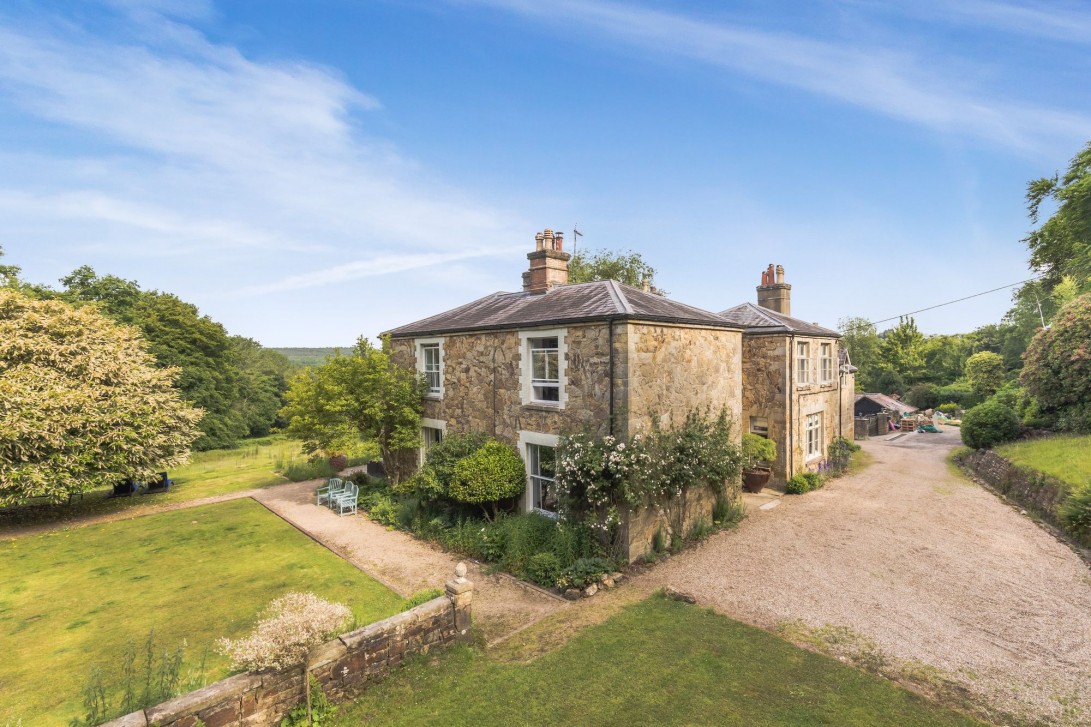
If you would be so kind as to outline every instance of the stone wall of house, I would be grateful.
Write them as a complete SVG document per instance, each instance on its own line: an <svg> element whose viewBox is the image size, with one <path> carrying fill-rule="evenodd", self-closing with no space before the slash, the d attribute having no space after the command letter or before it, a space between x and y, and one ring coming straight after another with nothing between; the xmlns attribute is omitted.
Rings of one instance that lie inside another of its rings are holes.
<svg viewBox="0 0 1091 727"><path fill-rule="evenodd" d="M846 423L840 415L843 396L842 397L835 378L834 383L824 384L813 384L807 387L796 387L796 397L792 408L794 433L792 451L790 455L791 468L789 476L803 471L816 469L826 460L826 452L830 442L838 436L839 430ZM818 456L808 461L806 457L806 420L808 414L821 413L823 446ZM851 425L851 419L847 422Z"/></svg>
<svg viewBox="0 0 1091 727"><path fill-rule="evenodd" d="M566 359L566 401L563 408L544 405L523 405L521 386L522 351L518 332L512 329L443 336L443 400L426 399L424 417L445 421L449 432L482 432L516 445L521 430L552 434L587 429L599 434L606 434L609 417L609 333L606 323L567 326L565 335ZM392 340L395 360L402 366L416 367L415 339Z"/></svg>
<svg viewBox="0 0 1091 727"><path fill-rule="evenodd" d="M806 461L805 423L807 414L822 412L823 438L826 446L838 435L854 439L853 395L854 383L852 375L845 376L844 390L835 368L833 382L801 385L796 381L794 347L795 342L810 342L812 380L816 380L820 372L819 345L832 339L769 335L750 335L743 339L743 422L748 428L750 416L763 416L768 419L769 437L777 443L777 459L773 467L772 486L783 486L787 479L799 472L817 467L825 458L825 446L822 456ZM838 363L835 352L834 367Z"/></svg>
<svg viewBox="0 0 1091 727"><path fill-rule="evenodd" d="M773 475L769 485L783 486L786 481L787 463L787 454L785 446L787 426L787 352L788 340L786 336L743 336L742 347L742 364L743 394L741 420L744 433L749 430L751 416L767 418L770 439L777 443L777 458L773 465Z"/></svg>
<svg viewBox="0 0 1091 727"><path fill-rule="evenodd" d="M669 545L673 536L685 537L699 521L711 526L713 509L717 494L708 486L691 488L674 503L664 503L626 512L623 517L624 536L623 541L627 547L626 556L630 562L637 560L653 550L653 544L657 531L662 531L665 545Z"/></svg>
<svg viewBox="0 0 1091 727"><path fill-rule="evenodd" d="M351 699L401 665L405 659L452 643L472 641L470 614L473 586L464 578L465 570L461 564L456 578L446 584L446 594L407 611L341 636L315 649L311 656L310 669L330 701L339 702ZM103 727L195 727L199 722L208 727L235 725L255 727L277 724L296 705L304 699L303 676L298 668L277 672L240 674L152 707L132 713L107 723Z"/></svg>
<svg viewBox="0 0 1091 727"><path fill-rule="evenodd" d="M735 425L736 437L741 436L742 390L742 336L738 330L690 326L643 323L629 323L617 344L625 350L618 367L621 410L618 433L630 435L648 431L655 419L665 428L677 427L691 411L708 409L714 417L725 406Z"/></svg>

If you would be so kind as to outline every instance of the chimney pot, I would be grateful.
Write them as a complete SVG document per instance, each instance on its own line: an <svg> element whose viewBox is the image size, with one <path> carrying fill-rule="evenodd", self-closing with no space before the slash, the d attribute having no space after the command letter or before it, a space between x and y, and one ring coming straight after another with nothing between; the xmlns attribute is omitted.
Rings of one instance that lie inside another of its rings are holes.
<svg viewBox="0 0 1091 727"><path fill-rule="evenodd" d="M784 283L784 268L780 265L769 264L768 268L762 273L762 285L757 288L757 301L759 306L766 308L785 315L790 315L790 295L791 285Z"/></svg>
<svg viewBox="0 0 1091 727"><path fill-rule="evenodd" d="M554 286L568 284L568 262L571 256L563 251L563 233L555 233L549 228L535 235L536 246L534 251L527 255L530 262L529 270L523 273L523 291L533 293L545 293Z"/></svg>

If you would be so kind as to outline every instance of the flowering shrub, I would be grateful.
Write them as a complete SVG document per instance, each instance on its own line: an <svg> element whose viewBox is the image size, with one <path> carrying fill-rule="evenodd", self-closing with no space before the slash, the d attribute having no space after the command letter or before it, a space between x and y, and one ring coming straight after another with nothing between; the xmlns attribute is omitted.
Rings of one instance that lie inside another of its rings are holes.
<svg viewBox="0 0 1091 727"><path fill-rule="evenodd" d="M731 437L731 424L725 410L715 420L699 412L691 412L678 429L664 430L656 426L648 436L635 435L627 441L609 435L601 438L583 434L567 435L558 444L556 480L559 501L558 512L562 520L584 524L592 529L604 545L615 535L623 507L663 506L680 497L692 486L710 486L718 493L723 493L729 481L735 484L741 469L741 454Z"/></svg>
<svg viewBox="0 0 1091 727"><path fill-rule="evenodd" d="M324 600L312 593L289 593L271 602L267 609L265 618L256 625L250 635L234 640L222 638L218 643L222 652L231 659L233 667L254 671L268 669L279 670L305 663L309 651L346 626L351 618L351 612L346 606Z"/></svg>

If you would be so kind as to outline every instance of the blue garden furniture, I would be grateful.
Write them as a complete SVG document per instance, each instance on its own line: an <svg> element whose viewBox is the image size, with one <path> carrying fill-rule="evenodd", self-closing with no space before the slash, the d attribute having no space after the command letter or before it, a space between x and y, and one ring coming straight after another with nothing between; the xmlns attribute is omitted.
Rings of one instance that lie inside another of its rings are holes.
<svg viewBox="0 0 1091 727"><path fill-rule="evenodd" d="M342 493L345 487L345 483L339 478L334 477L329 479L326 486L321 487L316 490L316 504L320 505L325 504L332 507L332 498Z"/></svg>
<svg viewBox="0 0 1091 727"><path fill-rule="evenodd" d="M130 477L114 483L112 497L133 496L141 486L141 483L135 481Z"/></svg>
<svg viewBox="0 0 1091 727"><path fill-rule="evenodd" d="M169 478L167 472L158 472L156 478L147 483L147 487L144 494L154 494L168 491L173 484L173 480Z"/></svg>
<svg viewBox="0 0 1091 727"><path fill-rule="evenodd" d="M355 515L357 511L358 491L358 486L354 483L348 481L341 493L331 498L330 505L331 509L335 509L339 515L350 514Z"/></svg>

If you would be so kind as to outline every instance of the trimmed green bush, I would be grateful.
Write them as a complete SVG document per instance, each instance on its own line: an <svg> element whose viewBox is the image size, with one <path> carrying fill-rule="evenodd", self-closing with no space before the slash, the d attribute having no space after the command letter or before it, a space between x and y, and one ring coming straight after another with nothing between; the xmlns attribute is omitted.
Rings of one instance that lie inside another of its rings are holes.
<svg viewBox="0 0 1091 727"><path fill-rule="evenodd" d="M556 583L562 572L561 561L551 552L541 552L532 556L528 562L526 574L531 581L545 587L551 587Z"/></svg>
<svg viewBox="0 0 1091 727"><path fill-rule="evenodd" d="M951 416L957 414L960 408L959 405L953 402L942 404L936 409L944 414Z"/></svg>
<svg viewBox="0 0 1091 727"><path fill-rule="evenodd" d="M1017 438L1021 429L1020 420L1014 409L1001 401L994 398L967 411L962 419L961 436L964 444L973 449L987 449L1004 442L1011 441Z"/></svg>
<svg viewBox="0 0 1091 727"><path fill-rule="evenodd" d="M424 490L421 494L433 500L448 496L448 489L455 477L455 469L459 461L475 453L490 440L484 433L450 433L428 450L425 467L422 471L417 484ZM420 480L424 472L428 472L428 480Z"/></svg>
<svg viewBox="0 0 1091 727"><path fill-rule="evenodd" d="M802 494L812 491L821 487L822 483L821 476L816 472L801 472L791 478L786 484L786 492L790 494Z"/></svg>
<svg viewBox="0 0 1091 727"><path fill-rule="evenodd" d="M449 487L449 495L457 501L469 504L479 504L489 514L485 505L492 505L492 515L496 514L496 504L501 500L516 497L522 493L526 486L526 473L523 461L514 447L494 440L488 442L471 454L457 461L454 467L454 474Z"/></svg>

